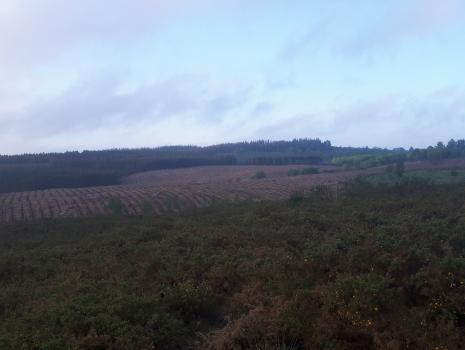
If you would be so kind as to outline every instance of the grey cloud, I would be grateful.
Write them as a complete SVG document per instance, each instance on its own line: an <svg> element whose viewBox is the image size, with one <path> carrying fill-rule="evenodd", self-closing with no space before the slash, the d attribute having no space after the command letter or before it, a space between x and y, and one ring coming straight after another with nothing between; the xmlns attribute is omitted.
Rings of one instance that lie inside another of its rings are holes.
<svg viewBox="0 0 465 350"><path fill-rule="evenodd" d="M159 1L140 1L118 0L110 2L85 0L75 1L43 0L39 1L25 0L16 0L10 4L2 4L0 14L0 62L11 64L36 64L45 59L60 53L64 48L73 46L85 40L95 40L103 37L107 40L128 38L135 32L143 31L152 26L160 13Z"/></svg>
<svg viewBox="0 0 465 350"><path fill-rule="evenodd" d="M355 125L359 125L365 123L375 123L373 124L389 121L392 115L395 115L399 107L399 103L403 99L398 95L390 95L371 101L359 101L350 106L336 110L334 113L334 126L344 129Z"/></svg>
<svg viewBox="0 0 465 350"><path fill-rule="evenodd" d="M465 137L463 130L465 130L465 90L457 88L449 88L436 91L423 96L413 97L398 95L393 95L371 101L360 102L347 108L338 110L332 113L332 123L331 128L334 132L334 140L341 140L345 144L359 144L360 140L372 146L382 146L395 147L400 145L405 147L414 146L426 146L437 140L446 140L450 138L461 138Z"/></svg>
<svg viewBox="0 0 465 350"><path fill-rule="evenodd" d="M260 116L271 112L274 108L274 107L271 103L267 102L258 102L254 107L252 111L252 115L256 116Z"/></svg>
<svg viewBox="0 0 465 350"><path fill-rule="evenodd" d="M109 78L91 82L87 82L66 91L59 96L34 102L15 118L7 118L7 115L0 115L4 125L3 132L13 132L18 135L39 137L43 138L55 135L103 128L126 127L130 128L141 123L158 122L169 118L186 116L200 120L207 118L210 123L219 121L223 115L240 107L248 102L248 92L238 88L223 92L209 91L199 78L188 76L182 76L146 86L142 86L131 92L120 92L120 83L117 79Z"/></svg>
<svg viewBox="0 0 465 350"><path fill-rule="evenodd" d="M465 137L465 91L455 86L435 91L422 96L404 96L400 94L389 95L378 99L361 101L332 111L328 110L317 113L302 113L281 120L267 123L262 127L256 129L254 137L280 139L298 137L315 137L332 140L334 144L359 146L402 147L425 147L439 140L447 141L451 138L459 139Z"/></svg>
<svg viewBox="0 0 465 350"><path fill-rule="evenodd" d="M220 95L210 99L204 105L206 116L210 121L221 119L224 114L243 106L248 102L250 95L250 89L238 89L238 90Z"/></svg>
<svg viewBox="0 0 465 350"><path fill-rule="evenodd" d="M223 7L227 8L233 5L229 0L114 0L73 0L69 1L57 0L7 0L0 3L0 64L5 65L33 66L50 59L60 54L68 48L72 48L83 43L104 42L106 47L123 42L127 44L134 43L148 33L153 34L162 22L169 20L177 13L200 11L204 8ZM239 0L234 2L234 6L245 6L249 3L259 2L259 0L250 1Z"/></svg>
<svg viewBox="0 0 465 350"><path fill-rule="evenodd" d="M297 137L322 137L320 136L324 129L324 125L316 118L316 116L310 113L303 113L289 117L291 118L282 119L278 121L272 121L267 123L262 127L258 128L255 132L255 138L288 139Z"/></svg>

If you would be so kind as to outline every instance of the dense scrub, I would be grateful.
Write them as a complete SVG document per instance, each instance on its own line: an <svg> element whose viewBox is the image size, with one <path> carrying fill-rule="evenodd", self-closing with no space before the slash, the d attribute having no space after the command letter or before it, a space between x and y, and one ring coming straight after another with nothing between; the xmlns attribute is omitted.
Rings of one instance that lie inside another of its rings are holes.
<svg viewBox="0 0 465 350"><path fill-rule="evenodd" d="M338 165L342 165L347 168L355 168L359 169L406 162L425 161L439 162L451 158L460 158L465 156L465 139L457 140L458 141L452 139L446 145L442 142L438 142L435 147L431 146L423 149L411 148L408 151L402 148L392 150L394 151L375 154L360 154L344 156L341 157L337 156L333 158L332 162Z"/></svg>
<svg viewBox="0 0 465 350"><path fill-rule="evenodd" d="M339 195L321 187L306 199L297 193L285 202L248 203L203 209L195 212L155 218L143 217L117 217L56 220L0 226L0 349L7 349L279 349L460 349L465 339L465 184L434 186L422 181L406 181L391 187L373 187L361 180Z"/></svg>
<svg viewBox="0 0 465 350"><path fill-rule="evenodd" d="M392 186L393 185L397 185L407 181L422 181L434 184L450 184L457 183L455 184L465 183L465 171L456 169L444 170L421 170L408 172L404 173L400 176L396 174L394 168L394 172L390 172L386 171L386 174L369 176L367 179L371 184Z"/></svg>

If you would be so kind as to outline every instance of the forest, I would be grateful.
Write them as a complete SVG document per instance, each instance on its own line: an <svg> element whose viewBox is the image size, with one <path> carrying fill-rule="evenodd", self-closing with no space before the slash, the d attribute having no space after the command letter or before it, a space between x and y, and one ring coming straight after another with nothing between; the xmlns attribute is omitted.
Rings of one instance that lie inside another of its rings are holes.
<svg viewBox="0 0 465 350"><path fill-rule="evenodd" d="M291 141L260 141L223 144L204 147L192 146L170 146L157 148L125 149L56 153L49 153L0 156L0 193L36 190L55 188L75 188L119 184L122 177L144 171L214 165L246 165L333 164L349 168L361 169L400 162L426 160L439 161L445 158L465 157L465 140L450 141L445 145L440 141L436 146L423 149L407 149L399 148L393 149L375 148L343 147L333 146L330 141L322 141L318 139L295 139Z"/></svg>
<svg viewBox="0 0 465 350"><path fill-rule="evenodd" d="M387 150L379 149L344 147L333 147L329 141L322 141L318 139L296 139L291 141L261 141L224 144L205 147L189 146L172 146L156 148L130 149L119 149L99 151L92 151L4 156L0 156L0 192L13 192L46 189L51 188L68 188L110 185L118 184L123 176L150 170L170 169L211 165L257 165L310 164L329 163L333 157L339 157L351 155L378 155L385 154Z"/></svg>
<svg viewBox="0 0 465 350"><path fill-rule="evenodd" d="M0 156L0 192L14 192L58 188L88 187L119 184L122 177L135 173L151 170L171 169L210 165L274 165L297 164L334 164L357 169L408 161L427 160L440 161L441 159L465 156L465 140L451 141L445 146L441 141L434 147L407 150L399 148L393 150L378 148L337 147L331 145L331 141L322 141L318 139L295 139L291 141L262 141L231 143L205 147L189 146L172 146L156 148L130 149L119 149L99 151L30 154L7 156Z"/></svg>
<svg viewBox="0 0 465 350"><path fill-rule="evenodd" d="M320 186L305 197L297 192L285 201L218 205L180 214L150 215L48 220L0 225L0 349L225 349L461 349L465 339L465 183L436 185L418 178L407 177L393 184L376 184L359 177L338 192Z"/></svg>

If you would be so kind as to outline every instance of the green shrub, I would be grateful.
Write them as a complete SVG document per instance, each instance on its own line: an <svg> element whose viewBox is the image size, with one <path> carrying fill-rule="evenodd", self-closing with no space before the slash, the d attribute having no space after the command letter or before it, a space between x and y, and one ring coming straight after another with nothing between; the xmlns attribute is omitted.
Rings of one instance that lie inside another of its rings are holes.
<svg viewBox="0 0 465 350"><path fill-rule="evenodd" d="M397 162L395 166L395 172L398 177L402 177L404 174L405 170L405 166L404 162Z"/></svg>
<svg viewBox="0 0 465 350"><path fill-rule="evenodd" d="M334 311L343 319L350 323L348 324L369 326L373 323L375 319L379 319L381 314L385 314L389 311L391 307L401 302L399 293L395 289L389 288L393 281L387 277L372 273L357 275L341 275L329 286L328 291L327 307Z"/></svg>
<svg viewBox="0 0 465 350"><path fill-rule="evenodd" d="M390 165L386 166L385 171L390 177L394 172L394 167L391 163Z"/></svg>
<svg viewBox="0 0 465 350"><path fill-rule="evenodd" d="M317 168L311 167L307 167L309 168L304 168L301 170L301 174L304 175L313 174L317 174L319 173L319 169Z"/></svg>
<svg viewBox="0 0 465 350"><path fill-rule="evenodd" d="M288 172L288 176L296 176L300 175L300 170L298 169L289 169Z"/></svg>
<svg viewBox="0 0 465 350"><path fill-rule="evenodd" d="M266 176L265 172L261 170L259 171L257 171L255 175L251 178L254 179L264 179Z"/></svg>
<svg viewBox="0 0 465 350"><path fill-rule="evenodd" d="M297 176L301 175L318 174L320 169L312 167L306 167L308 168L298 169L289 169L288 172L288 176Z"/></svg>
<svg viewBox="0 0 465 350"><path fill-rule="evenodd" d="M155 211L153 203L149 201L146 200L141 203L141 209L142 215L147 216L154 214L154 210Z"/></svg>
<svg viewBox="0 0 465 350"><path fill-rule="evenodd" d="M107 206L113 215L122 215L124 211L124 205L121 199L116 197L112 197L108 202Z"/></svg>
<svg viewBox="0 0 465 350"><path fill-rule="evenodd" d="M290 197L288 201L290 207L295 207L304 201L305 197L303 193L301 192L294 192Z"/></svg>

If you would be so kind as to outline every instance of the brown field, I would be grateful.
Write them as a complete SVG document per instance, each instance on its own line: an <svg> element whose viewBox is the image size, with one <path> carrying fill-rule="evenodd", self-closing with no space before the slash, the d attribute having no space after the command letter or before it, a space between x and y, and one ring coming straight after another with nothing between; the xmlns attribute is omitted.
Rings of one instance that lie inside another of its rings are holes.
<svg viewBox="0 0 465 350"><path fill-rule="evenodd" d="M285 165L281 166L208 166L192 168L163 170L140 173L129 176L123 179L123 184L157 184L162 185L196 184L231 182L245 180L250 180L258 170L263 170L266 174L266 179L274 179L283 177L287 177L288 170L293 169L302 169L308 167L318 168L320 172L334 172L343 170L339 167L330 165Z"/></svg>
<svg viewBox="0 0 465 350"><path fill-rule="evenodd" d="M131 175L123 180L123 185L72 189L56 189L26 192L0 194L0 221L5 222L50 218L90 216L112 214L114 209L110 209L109 203L118 198L123 214L136 215L149 211L159 214L203 207L220 202L251 200L275 200L286 199L294 193L308 191L316 186L323 185L334 187L358 175L380 174L384 172L384 167L355 171L345 171L333 166L320 166L320 174L289 177L287 173L289 169L302 168L307 166L214 166L195 168L155 171ZM448 160L440 163L420 162L407 164L406 170L465 168L465 160ZM250 178L259 170L263 170L267 177L260 180Z"/></svg>

